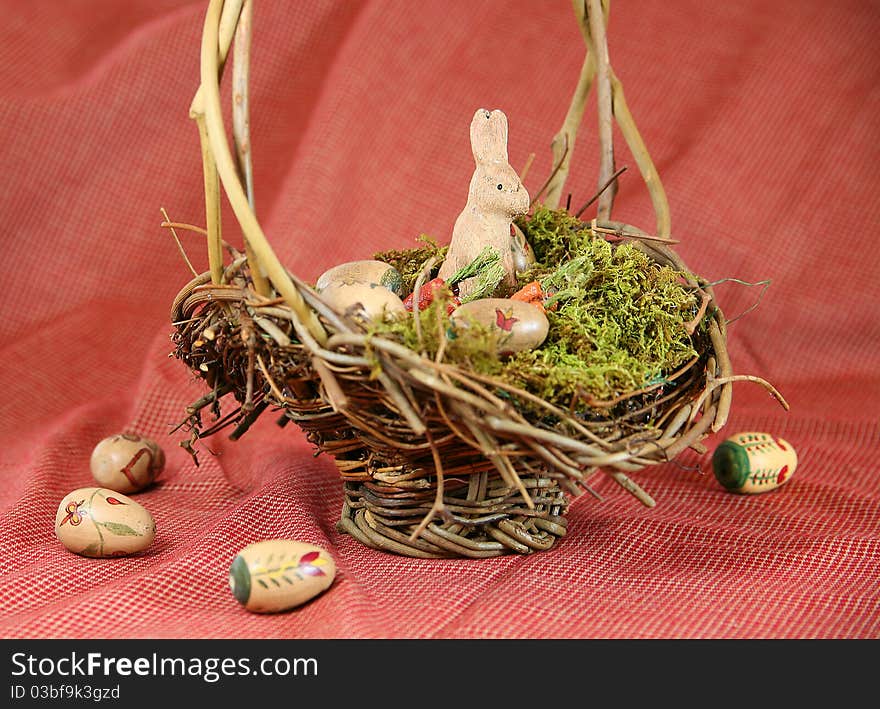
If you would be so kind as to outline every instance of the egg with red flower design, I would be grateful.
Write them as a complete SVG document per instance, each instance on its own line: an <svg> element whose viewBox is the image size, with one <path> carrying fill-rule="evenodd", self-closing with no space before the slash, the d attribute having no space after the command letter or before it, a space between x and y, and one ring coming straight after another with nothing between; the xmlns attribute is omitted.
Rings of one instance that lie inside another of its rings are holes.
<svg viewBox="0 0 880 709"><path fill-rule="evenodd" d="M81 556L106 558L131 555L143 551L153 542L156 531L156 523L150 512L143 506L126 496L108 488L90 487L75 490L64 497L58 507L55 522L55 530L58 540L69 550Z"/></svg>
<svg viewBox="0 0 880 709"><path fill-rule="evenodd" d="M459 306L451 313L450 318L456 336L465 336L469 327L476 324L481 331L489 333L498 353L503 356L519 351L533 349L541 345L547 337L549 330L549 322L546 315L541 309L523 301L503 298L482 298L467 302Z"/></svg>

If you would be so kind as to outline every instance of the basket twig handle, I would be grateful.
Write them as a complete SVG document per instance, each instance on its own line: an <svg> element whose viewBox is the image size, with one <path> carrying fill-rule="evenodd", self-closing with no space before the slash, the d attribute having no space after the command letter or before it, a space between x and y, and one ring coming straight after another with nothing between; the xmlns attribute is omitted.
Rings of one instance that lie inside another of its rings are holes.
<svg viewBox="0 0 880 709"><path fill-rule="evenodd" d="M252 30L253 0L243 0L235 33L233 71L233 91L232 104L233 136L240 179L244 184L250 208L255 213L250 134L248 81L250 66L250 53ZM271 286L263 270L259 267L249 240L244 238L245 251L248 261L252 266L250 272L255 292L268 298L272 292ZM223 20L221 16L221 33Z"/></svg>
<svg viewBox="0 0 880 709"><path fill-rule="evenodd" d="M192 101L190 108L190 117L196 121L199 133L203 165L208 259L212 283L217 284L222 283L223 271L223 247L221 233L220 188L216 165L210 146L204 118L204 91L200 85ZM223 67L231 45L243 0L229 0L223 8L218 35L217 49L218 55L218 78Z"/></svg>
<svg viewBox="0 0 880 709"><path fill-rule="evenodd" d="M244 0L235 34L233 65L233 101L232 105L233 135L241 178L244 183L251 210L255 211L252 161L251 157L248 80L250 68L250 55L252 32L253 0Z"/></svg>
<svg viewBox="0 0 880 709"><path fill-rule="evenodd" d="M590 49L589 29L587 21L586 8L583 0L573 0L574 10L587 47L578 82L572 96L569 107L561 128L554 137L551 146L553 157L553 170L546 186L545 206L554 210L558 207L568 175L577 132L585 111L586 101L591 89L596 73L596 63L594 54Z"/></svg>
<svg viewBox="0 0 880 709"><path fill-rule="evenodd" d="M597 215L600 220L610 220L613 203L617 190L617 181L614 177L615 169L613 142L613 127L612 92L610 76L611 70L607 43L606 26L609 0L586 0L585 9L589 31L587 38L591 54L595 55L596 73L596 85L598 112L598 134L600 150L598 181L600 186L609 183L607 189L601 189L598 198Z"/></svg>
<svg viewBox="0 0 880 709"><path fill-rule="evenodd" d="M314 312L307 306L300 293L269 243L251 207L241 181L237 165L231 153L225 130L220 101L220 70L219 33L224 0L210 0L203 31L201 50L200 79L201 106L195 106L204 110L198 123L204 124L204 132L221 182L247 242L252 250L254 260L250 261L252 270L263 269L268 279L289 306L295 319L319 345L326 342L327 334Z"/></svg>
<svg viewBox="0 0 880 709"><path fill-rule="evenodd" d="M671 222L668 201L658 172L634 121L624 95L622 84L613 69L608 55L606 31L611 0L572 0L576 17L587 46L587 50L579 79L562 126L552 141L553 167L546 188L545 205L552 209L557 208L567 179L577 131L583 117L586 100L594 81L598 78L597 86L599 118L600 164L599 184L603 185L614 173L612 139L609 115L616 122L633 156L650 195L656 218L655 235L667 240L671 233ZM605 218L609 218L616 183L608 190L601 190L598 213L608 212Z"/></svg>
<svg viewBox="0 0 880 709"><path fill-rule="evenodd" d="M668 240L671 234L671 220L669 207L665 191L658 172L643 140L637 128L625 98L622 85L612 68L610 75L614 117L628 145L648 190L656 216L655 236Z"/></svg>

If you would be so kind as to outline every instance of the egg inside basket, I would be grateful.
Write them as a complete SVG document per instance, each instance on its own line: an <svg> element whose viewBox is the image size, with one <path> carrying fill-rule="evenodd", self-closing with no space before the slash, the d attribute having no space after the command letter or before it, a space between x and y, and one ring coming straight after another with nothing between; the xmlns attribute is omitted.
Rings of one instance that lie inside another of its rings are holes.
<svg viewBox="0 0 880 709"><path fill-rule="evenodd" d="M369 547L415 557L484 557L548 550L566 531L566 511L574 496L593 493L590 478L607 474L643 505L655 502L630 476L646 466L667 462L725 425L735 376L726 349L726 322L709 284L689 269L674 251L664 193L608 63L605 30L607 7L591 0L574 12L587 44L584 68L568 114L553 144L555 168L540 191L530 197L507 160L507 117L502 111L481 108L468 118L475 167L469 194L447 245L425 239L409 249L381 251L333 268L312 284L287 271L276 257L251 207L252 188L246 99L251 3L211 0L206 16L201 51L201 83L190 110L202 137L210 270L186 283L171 306L176 356L206 383L206 394L188 408L182 425L191 435L183 444L195 453L199 439L224 431L238 439L259 416L274 411L282 425L292 422L337 466L344 493L339 528ZM558 206L578 124L592 83L596 84L603 158L594 215ZM627 140L656 207L657 227L652 234L610 219L616 177L610 143L612 115ZM224 260L218 217L221 184L244 234L245 249ZM219 89L225 57L233 48L233 147L226 140Z"/></svg>

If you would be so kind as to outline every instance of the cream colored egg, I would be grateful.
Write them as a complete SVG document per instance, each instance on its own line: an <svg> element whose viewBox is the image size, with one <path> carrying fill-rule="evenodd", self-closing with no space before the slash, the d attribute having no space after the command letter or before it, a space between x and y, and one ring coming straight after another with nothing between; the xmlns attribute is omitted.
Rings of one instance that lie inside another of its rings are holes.
<svg viewBox="0 0 880 709"><path fill-rule="evenodd" d="M498 298L486 298L471 301L460 305L450 316L455 332L460 335L466 332L469 323L476 323L484 328L493 336L497 351L502 355L536 348L546 339L549 329L549 322L542 309L523 301Z"/></svg>
<svg viewBox="0 0 880 709"><path fill-rule="evenodd" d="M240 550L230 565L229 585L233 595L247 610L257 613L272 613L284 611L302 605L330 587L335 577L336 567L332 558L324 549L308 543L285 539L271 539L254 543Z"/></svg>
<svg viewBox="0 0 880 709"><path fill-rule="evenodd" d="M327 270L319 277L316 283L316 289L320 292L335 283L378 285L387 288L399 297L403 297L403 279L398 270L389 264L378 260L361 260L337 265Z"/></svg>
<svg viewBox="0 0 880 709"><path fill-rule="evenodd" d="M320 292L321 298L328 304L339 312L356 316L362 315L368 320L389 320L406 316L407 312L403 302L400 298L388 289L380 285L361 283L349 283L341 281L332 283Z"/></svg>
<svg viewBox="0 0 880 709"><path fill-rule="evenodd" d="M165 453L155 441L133 433L120 433L103 439L94 447L90 460L90 469L95 480L100 486L123 493L131 493L141 490L151 484L163 470L165 465Z"/></svg>
<svg viewBox="0 0 880 709"><path fill-rule="evenodd" d="M792 445L785 440L764 432L746 431L730 436L718 446L713 454L712 462L714 475L718 482L729 491L744 494L760 493L776 489L789 480L795 472L798 461L797 453Z"/></svg>
<svg viewBox="0 0 880 709"><path fill-rule="evenodd" d="M138 553L150 546L154 539L156 531L155 521L148 510L127 496L110 489L98 487L88 487L76 490L66 495L59 505L55 521L55 530L58 540L69 550L82 556L93 557L115 557Z"/></svg>

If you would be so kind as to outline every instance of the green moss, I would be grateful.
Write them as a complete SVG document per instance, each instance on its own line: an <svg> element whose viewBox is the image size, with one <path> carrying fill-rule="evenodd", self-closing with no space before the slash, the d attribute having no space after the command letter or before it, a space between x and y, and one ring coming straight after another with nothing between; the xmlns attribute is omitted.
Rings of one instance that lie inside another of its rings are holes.
<svg viewBox="0 0 880 709"><path fill-rule="evenodd" d="M531 215L519 217L515 220L516 225L524 232L533 250L537 261L542 264L562 264L585 251L592 239L592 235L586 224L563 209L554 210L538 205Z"/></svg>
<svg viewBox="0 0 880 709"><path fill-rule="evenodd" d="M414 285L424 266L431 257L437 257L436 262L429 277L433 277L439 269L448 250L448 246L439 246L433 238L426 235L420 235L419 240L424 246L398 250L388 250L375 253L373 258L394 266L402 276L403 284L403 292L407 294L412 292Z"/></svg>
<svg viewBox="0 0 880 709"><path fill-rule="evenodd" d="M587 225L563 210L550 210L538 205L533 214L516 222L530 240L538 262L518 279L523 284L537 279L548 298L545 302L550 327L548 337L539 348L515 354L502 360L492 353L489 333L468 330L468 335L450 339L451 332L443 299L420 315L423 337L421 348L432 358L446 336L444 359L502 380L567 409L571 406L583 413L591 408L590 400L610 400L657 383L697 354L693 340L684 325L694 317L699 303L695 293L684 285L685 274L658 264L630 243L615 245L592 234ZM386 334L416 350L420 349L411 317L400 323L378 326ZM424 260L420 252L412 261Z"/></svg>
<svg viewBox="0 0 880 709"><path fill-rule="evenodd" d="M444 360L454 362L468 369L490 375L499 373L504 363L494 354L493 333L475 323L468 330L466 337L458 336L451 323L447 310L453 296L451 289L438 289L431 304L419 313L421 341L411 313L406 318L388 322L372 322L370 333L388 337L417 352L423 351L433 358L443 342L444 350Z"/></svg>

